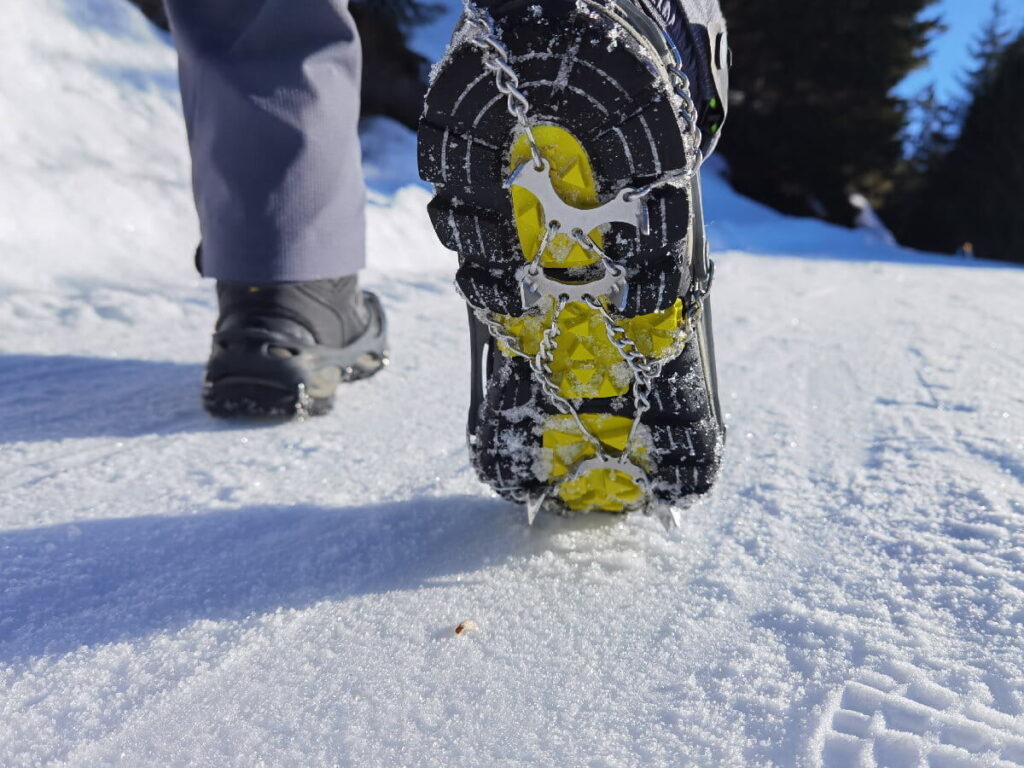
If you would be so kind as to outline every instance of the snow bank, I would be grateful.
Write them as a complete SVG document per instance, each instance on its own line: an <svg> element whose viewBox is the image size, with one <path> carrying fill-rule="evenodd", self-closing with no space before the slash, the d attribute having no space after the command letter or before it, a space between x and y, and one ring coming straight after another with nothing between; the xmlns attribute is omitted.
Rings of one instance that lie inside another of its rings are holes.
<svg viewBox="0 0 1024 768"><path fill-rule="evenodd" d="M336 414L306 423L265 425L212 422L199 407L198 386L214 316L210 287L192 274L188 256L196 238L170 48L133 11L110 0L9 0L0 37L0 328L0 765L664 766L963 767L1024 766L1024 443L1022 271L908 253L820 223L784 218L737 196L709 168L707 194L719 267L714 301L723 403L731 433L721 485L671 533L644 518L541 519L528 529L522 511L490 496L468 466L462 422L468 397L464 307L451 289L451 263L430 234L422 208L427 192L413 180L411 135L379 121L367 132L373 283L390 312L393 365L375 379L345 386ZM478 629L456 636L453 628L469 619Z"/></svg>

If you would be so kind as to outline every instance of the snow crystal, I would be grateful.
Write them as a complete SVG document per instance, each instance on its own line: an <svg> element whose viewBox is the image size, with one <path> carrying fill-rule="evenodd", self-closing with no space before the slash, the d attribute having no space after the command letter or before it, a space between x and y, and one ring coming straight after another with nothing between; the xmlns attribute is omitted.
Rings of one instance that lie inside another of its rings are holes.
<svg viewBox="0 0 1024 768"><path fill-rule="evenodd" d="M353 765L896 766L1024 766L1024 463L1019 386L1024 360L1020 307L1024 270L978 261L969 264L880 244L873 233L779 215L729 190L720 160L705 164L705 200L718 270L714 296L719 377L728 396L730 433L718 486L710 497L687 499L681 527L669 533L646 517L537 518L536 524L477 482L464 443L469 376L465 306L451 287L455 258L437 244L424 209L430 194L415 178L413 135L387 131L394 166L381 159L368 213L371 270L362 279L387 305L393 364L376 378L344 386L334 415L288 424L218 423L201 412L198 391L216 309L211 285L200 283L188 261L197 237L189 193L185 138L173 92L174 53L128 4L91 0L88 29L70 3L10 0L0 36L0 163L4 268L0 273L0 683L0 765ZM524 427L504 441L522 477L534 470L533 430L543 415L533 404L512 413ZM694 381L679 378L664 396L685 399ZM436 55L447 32L434 29L421 40ZM119 76L127 68L147 77L141 90ZM453 628L470 619L481 629L456 637ZM94 23L116 17L118 35Z"/></svg>

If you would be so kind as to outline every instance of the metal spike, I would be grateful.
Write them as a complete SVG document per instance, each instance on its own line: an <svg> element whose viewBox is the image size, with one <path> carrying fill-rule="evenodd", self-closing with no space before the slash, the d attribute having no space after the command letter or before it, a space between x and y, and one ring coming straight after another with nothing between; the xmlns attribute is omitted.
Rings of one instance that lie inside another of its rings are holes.
<svg viewBox="0 0 1024 768"><path fill-rule="evenodd" d="M682 511L679 507L667 505L663 505L658 507L655 512L657 516L662 523L666 531L670 531L674 528L680 527L682 522Z"/></svg>
<svg viewBox="0 0 1024 768"><path fill-rule="evenodd" d="M296 399L294 406L294 415L296 419L301 421L309 418L310 409L312 405L312 398L306 390L306 386L304 382L300 382L297 386Z"/></svg>
<svg viewBox="0 0 1024 768"><path fill-rule="evenodd" d="M577 229L586 234L598 227L615 222L631 224L641 231L650 227L645 217L647 212L644 200L634 196L630 189L622 189L610 200L591 208L578 208L564 201L555 189L549 172L551 167L549 160L542 159L542 167L536 167L528 160L520 164L506 180L504 186L508 188L515 186L532 193L539 201L547 221L558 221L564 231L571 232Z"/></svg>
<svg viewBox="0 0 1024 768"><path fill-rule="evenodd" d="M531 527L547 496L547 489L538 495L529 494L525 504L527 515L528 523Z"/></svg>

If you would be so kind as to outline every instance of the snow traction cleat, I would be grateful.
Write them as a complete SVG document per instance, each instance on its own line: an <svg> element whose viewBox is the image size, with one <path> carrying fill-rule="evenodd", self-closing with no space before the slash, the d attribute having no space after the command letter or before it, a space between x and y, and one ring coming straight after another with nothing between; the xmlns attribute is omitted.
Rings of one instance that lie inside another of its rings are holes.
<svg viewBox="0 0 1024 768"><path fill-rule="evenodd" d="M324 415L332 409L338 385L374 375L388 364L385 313L375 294L359 290L355 276L346 278L264 286L217 284L220 313L203 384L203 405L215 417L291 418Z"/></svg>
<svg viewBox="0 0 1024 768"><path fill-rule="evenodd" d="M419 173L435 187L429 212L440 241L460 254L456 283L469 307L473 376L468 438L476 472L502 496L525 505L530 523L541 509L562 513L642 511L677 525L682 509L712 486L720 466L724 433L717 395L708 293L713 275L704 233L698 170L724 119L725 30L677 22L676 40L664 15L630 0L492 3L488 9L468 4L447 55L435 71L419 129ZM703 85L698 89L684 72L688 62Z"/></svg>

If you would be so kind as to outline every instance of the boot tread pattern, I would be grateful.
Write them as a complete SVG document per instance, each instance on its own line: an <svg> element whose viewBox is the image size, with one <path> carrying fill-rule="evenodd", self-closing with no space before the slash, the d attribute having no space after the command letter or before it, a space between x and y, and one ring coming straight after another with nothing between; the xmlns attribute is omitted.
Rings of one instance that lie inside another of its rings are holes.
<svg viewBox="0 0 1024 768"><path fill-rule="evenodd" d="M548 228L542 204L527 188L504 185L514 170L531 158L529 143L509 111L478 49L467 43L454 49L440 67L429 92L419 134L420 172L436 189L428 211L441 242L459 253L458 288L472 305L488 311L523 353L536 356L557 307L549 296L532 308L525 307L519 281L524 267L534 261L562 282L587 281L601 257L559 231L538 254ZM531 107L529 120L557 196L575 209L597 208L626 187L638 188L686 165L686 157L675 113L654 68L630 45L616 44L610 21L577 11L574 3L549 3L540 14L521 10L494 11L494 22ZM717 472L720 436L695 342L667 363L650 396L651 406L628 441L634 411L631 369L610 339L599 311L581 302L569 301L560 312L551 363L551 379L561 395L575 404L587 431L610 457L624 456L646 476L654 500L671 503L708 490ZM579 474L579 465L598 454L572 416L559 412L541 390L526 361L498 342L472 452L479 475L500 493L515 500L545 492L558 508L570 511L628 511L643 505L647 492L630 474L603 467ZM650 229L644 234L637 225L613 221L585 234L625 271L629 289L623 306L608 309L636 348L648 358L671 357L684 316L681 296L688 282L686 239L690 213L686 190L665 186L645 198Z"/></svg>

